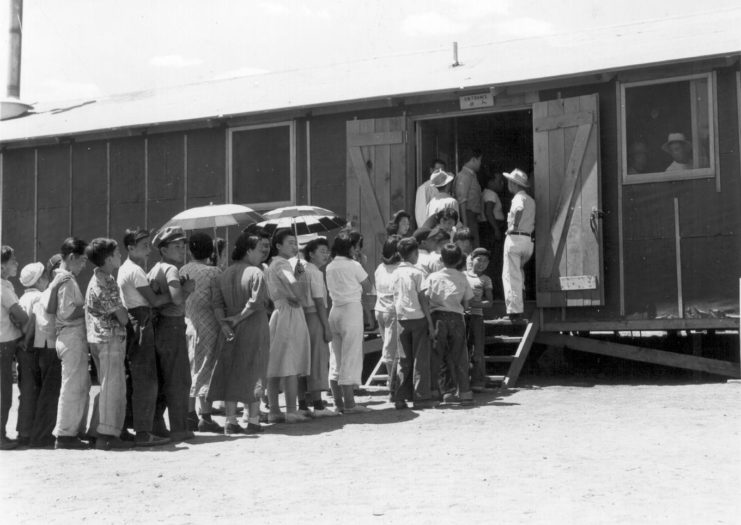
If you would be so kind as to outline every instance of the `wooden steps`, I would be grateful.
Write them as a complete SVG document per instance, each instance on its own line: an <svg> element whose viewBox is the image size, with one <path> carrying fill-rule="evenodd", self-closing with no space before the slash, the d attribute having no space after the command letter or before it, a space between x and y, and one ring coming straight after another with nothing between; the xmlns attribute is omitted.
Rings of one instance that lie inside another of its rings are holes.
<svg viewBox="0 0 741 525"><path fill-rule="evenodd" d="M512 388L515 386L531 348L537 334L537 314L534 321L513 322L507 318L489 319L485 321L485 361L487 365L487 377L491 382L500 384L500 389Z"/></svg>

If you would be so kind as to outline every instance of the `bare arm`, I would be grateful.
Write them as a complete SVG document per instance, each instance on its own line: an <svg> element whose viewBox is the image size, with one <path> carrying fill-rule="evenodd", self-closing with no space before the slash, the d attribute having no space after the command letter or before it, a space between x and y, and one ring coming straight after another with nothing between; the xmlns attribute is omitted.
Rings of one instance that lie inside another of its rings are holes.
<svg viewBox="0 0 741 525"><path fill-rule="evenodd" d="M324 335L325 342L329 343L332 339L332 336L328 321L328 316L327 309L324 302L323 298L319 297L313 297L314 304L317 312L317 314L323 327Z"/></svg>
<svg viewBox="0 0 741 525"><path fill-rule="evenodd" d="M127 309L121 306L114 311L114 314L116 318L123 327L127 327L126 326L129 320L128 319L128 314Z"/></svg>
<svg viewBox="0 0 741 525"><path fill-rule="evenodd" d="M373 286L370 280L370 277L368 277L360 283L364 294L369 294L372 290Z"/></svg>
<svg viewBox="0 0 741 525"><path fill-rule="evenodd" d="M492 288L484 288L484 299L482 302L482 306L483 308L487 308L491 306L493 302L493 292Z"/></svg>
<svg viewBox="0 0 741 525"><path fill-rule="evenodd" d="M488 200L485 204L485 214L487 221L493 230L496 241L500 241L502 237L502 233L499 226L499 222L495 218L494 213L495 203Z"/></svg>
<svg viewBox="0 0 741 525"><path fill-rule="evenodd" d="M434 339L436 338L436 329L432 322L429 303L429 298L423 290L418 293L418 299L422 310L428 323L428 332L431 338Z"/></svg>
<svg viewBox="0 0 741 525"><path fill-rule="evenodd" d="M161 294L155 294L151 287L147 285L148 286L137 287L136 289L149 303L153 307L158 307L168 303L172 302L169 291Z"/></svg>
<svg viewBox="0 0 741 525"><path fill-rule="evenodd" d="M24 335L23 344L25 349L32 348L35 332L35 316L32 312L28 317L28 321L23 329Z"/></svg>
<svg viewBox="0 0 741 525"><path fill-rule="evenodd" d="M184 304L186 297L185 291L181 285L179 281L168 281L168 289L171 300L170 302L175 305L180 305Z"/></svg>
<svg viewBox="0 0 741 525"><path fill-rule="evenodd" d="M28 315L17 302L10 307L9 312L12 322L22 330L24 330L29 321Z"/></svg>
<svg viewBox="0 0 741 525"><path fill-rule="evenodd" d="M71 278L71 275L66 273L64 274L57 273L53 280L49 286L50 291L48 303L45 307L46 313L50 315L55 315L58 307L58 291L62 284Z"/></svg>

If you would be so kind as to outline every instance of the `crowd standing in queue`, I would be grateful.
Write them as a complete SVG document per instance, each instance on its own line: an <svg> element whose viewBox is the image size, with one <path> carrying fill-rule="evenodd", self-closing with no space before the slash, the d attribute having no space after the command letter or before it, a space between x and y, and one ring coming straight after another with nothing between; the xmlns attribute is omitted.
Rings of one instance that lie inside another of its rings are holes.
<svg viewBox="0 0 741 525"><path fill-rule="evenodd" d="M535 208L527 173L519 169L487 178L483 192L477 178L482 152L471 147L463 153L463 167L457 177L445 170L445 162L435 160L428 180L418 190L414 216L401 209L389 219L379 267L368 268L361 234L348 228L339 232L332 241L317 236L301 246L292 229L278 229L271 235L257 228L248 229L233 242L230 264L226 265L224 241L196 231L188 238L182 229L171 225L153 235L145 229L126 229L120 246L115 239L97 238L88 242L69 236L47 263L31 262L21 269L11 246L2 246L2 307L0 322L0 448L121 449L156 446L193 439L195 431L230 435L263 433L265 423L299 423L310 419L368 412L369 408L355 401L355 390L361 383L364 331L377 327L383 341L382 358L388 371L389 399L397 409L430 409L442 403L473 405L475 393L488 391L484 354L484 311L496 297L504 300L508 317L521 322L523 314L523 267L532 255ZM17 438L10 439L5 432L12 404L13 361L18 365L19 400ZM101 387L89 408L91 379L88 365L91 357ZM89 262L95 270L84 294L76 278ZM227 420L223 427L212 419L213 405L222 402ZM507 216L501 199L505 182L512 199ZM18 299L10 279L17 277L26 292ZM501 278L492 279L491 263L501 265ZM237 418L239 403L244 407L241 420ZM285 412L281 410L280 393L284 395ZM150 265L151 251L159 257Z"/></svg>

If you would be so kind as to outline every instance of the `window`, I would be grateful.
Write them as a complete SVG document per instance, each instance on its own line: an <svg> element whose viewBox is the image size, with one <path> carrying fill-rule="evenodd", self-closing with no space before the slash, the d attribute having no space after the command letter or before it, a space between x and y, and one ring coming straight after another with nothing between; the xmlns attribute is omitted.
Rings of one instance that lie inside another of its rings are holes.
<svg viewBox="0 0 741 525"><path fill-rule="evenodd" d="M712 73L650 81L632 82L620 84L622 119L622 175L624 184L643 183L713 177L715 173L714 94Z"/></svg>
<svg viewBox="0 0 741 525"><path fill-rule="evenodd" d="M264 210L295 204L295 132L293 122L281 122L275 124L239 127L228 130L228 151L230 171L230 181L232 202L249 206L258 209Z"/></svg>

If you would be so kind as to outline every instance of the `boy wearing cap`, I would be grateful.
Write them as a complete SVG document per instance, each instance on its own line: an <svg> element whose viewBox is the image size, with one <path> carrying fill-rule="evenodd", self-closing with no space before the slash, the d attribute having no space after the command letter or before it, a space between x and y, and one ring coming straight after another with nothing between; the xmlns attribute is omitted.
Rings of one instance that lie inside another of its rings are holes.
<svg viewBox="0 0 741 525"><path fill-rule="evenodd" d="M430 185L438 189L437 194L432 197L428 203L426 209L426 216L425 220L442 210L448 208L454 209L457 213L459 209L458 202L450 193L454 176L443 170L437 170L430 176Z"/></svg>
<svg viewBox="0 0 741 525"><path fill-rule="evenodd" d="M508 224L504 249L504 256L502 278L507 316L514 321L519 321L524 311L523 293L524 285L524 266L533 254L533 235L535 223L535 201L527 194L526 189L530 186L527 174L521 170L516 169L509 173L502 173L508 181L508 191L514 195L511 204L507 219Z"/></svg>
<svg viewBox="0 0 741 525"><path fill-rule="evenodd" d="M157 320L154 325L155 347L161 382L161 395L158 400L154 419L160 423L166 406L169 416L171 441L181 441L193 438L194 434L187 428L188 401L191 384L191 379L187 348L184 304L188 294L194 290L194 282L185 277L181 279L178 269L185 259L185 233L181 227L168 227L159 231L153 240L153 244L160 251L161 261L155 264L148 274L148 278L154 291L161 294L169 293L170 300L160 307ZM158 428L157 432L164 430Z"/></svg>
<svg viewBox="0 0 741 525"><path fill-rule="evenodd" d="M472 368L471 373L471 388L473 392L485 392L486 374L484 355L485 336L484 325L483 308L490 306L493 300L493 287L491 278L484 273L489 264L490 258L490 252L484 248L476 248L471 253L469 258L470 266L464 273L473 292L473 297L469 303L469 307L466 313L466 320L469 346L472 350L471 355Z"/></svg>
<svg viewBox="0 0 741 525"><path fill-rule="evenodd" d="M152 434L158 387L158 374L154 343L153 316L152 308L160 306L170 301L169 291L157 296L151 288L144 269L151 250L148 231L144 229L135 228L126 230L123 241L128 257L119 268L117 275L117 282L122 302L128 313L126 348L130 381L127 385L127 401L132 419L132 426L136 433L135 446L154 446L168 443L170 439Z"/></svg>
<svg viewBox="0 0 741 525"><path fill-rule="evenodd" d="M6 437L6 426L12 402L13 361L21 341L22 332L20 328L27 324L28 319L8 278L16 276L18 267L13 248L9 246L2 246L1 271L1 291L2 307L0 311L0 450L9 450L17 447L17 441Z"/></svg>
<svg viewBox="0 0 741 525"><path fill-rule="evenodd" d="M75 277L85 268L87 260L85 252L88 243L75 237L69 237L63 243L60 250L62 257L58 273L70 278L61 285L57 293L56 330L56 350L61 363L62 375L61 386L57 410L57 419L54 431L56 449L84 449L88 446L79 439L78 435L83 433L85 428L89 400L90 378L88 371L88 350L84 314L84 298Z"/></svg>
<svg viewBox="0 0 741 525"><path fill-rule="evenodd" d="M463 404L472 404L472 393L469 385L468 358L464 317L464 312L473 296L473 292L465 276L456 268L462 258L462 253L459 247L451 242L442 246L441 255L444 268L429 275L423 286L429 301L432 319L437 336L430 362L430 371L433 391L447 391L447 382L440 374L443 362L457 390L457 397L447 393L443 399L445 402L459 401Z"/></svg>
<svg viewBox="0 0 741 525"><path fill-rule="evenodd" d="M394 307L399 325L399 341L401 346L398 350L399 358L397 384L394 396L395 405L397 409L407 408L406 400L413 401L415 409L429 408L431 404L430 397L430 339L434 339L435 331L430 314L428 302L423 287L425 276L422 270L415 266L418 259L418 245L414 238L400 239L397 245L397 250L402 259L393 274L392 283Z"/></svg>
<svg viewBox="0 0 741 525"><path fill-rule="evenodd" d="M134 444L130 441L123 441L120 437L123 427L126 405L125 366L124 368L126 328L128 321L127 312L122 303L116 281L112 274L121 264L121 255L116 241L106 238L97 238L92 240L86 249L87 258L95 267L92 277L88 285L85 298L85 320L88 340L101 387L95 399L92 417L88 434L96 436L96 449L102 450L132 448Z"/></svg>

